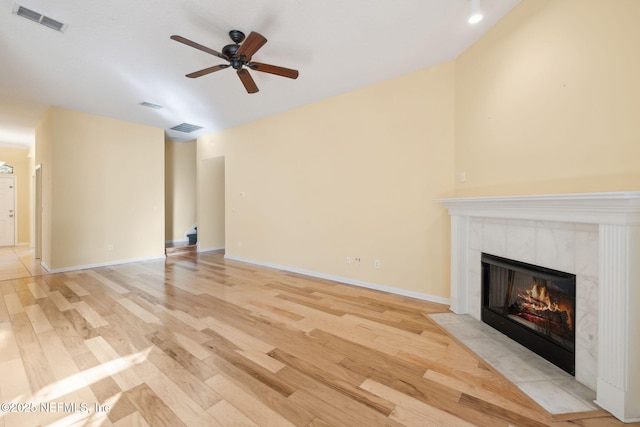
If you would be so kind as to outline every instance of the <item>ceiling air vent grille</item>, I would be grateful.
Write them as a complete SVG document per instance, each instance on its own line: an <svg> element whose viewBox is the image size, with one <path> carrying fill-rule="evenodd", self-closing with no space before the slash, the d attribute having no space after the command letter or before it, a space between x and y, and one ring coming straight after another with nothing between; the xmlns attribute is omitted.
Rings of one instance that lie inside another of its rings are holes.
<svg viewBox="0 0 640 427"><path fill-rule="evenodd" d="M53 29L57 31L62 31L63 27L64 29L64 24L58 21L45 16L43 16L40 22L43 25L49 28Z"/></svg>
<svg viewBox="0 0 640 427"><path fill-rule="evenodd" d="M13 12L16 15L25 18L49 28L53 29L62 33L66 27L66 24L56 20L24 7L16 4L14 7Z"/></svg>
<svg viewBox="0 0 640 427"><path fill-rule="evenodd" d="M18 6L18 8L16 12L17 15L33 21L39 23L41 18L42 18L42 15L36 12L26 8L22 6Z"/></svg>
<svg viewBox="0 0 640 427"><path fill-rule="evenodd" d="M173 130L182 132L186 133L190 133L197 130L202 129L202 127L200 126L195 125L187 123L182 123L182 124L175 126L171 128Z"/></svg>
<svg viewBox="0 0 640 427"><path fill-rule="evenodd" d="M145 102L141 102L139 105L150 108L155 109L162 109L163 107L163 106L156 104L144 101Z"/></svg>

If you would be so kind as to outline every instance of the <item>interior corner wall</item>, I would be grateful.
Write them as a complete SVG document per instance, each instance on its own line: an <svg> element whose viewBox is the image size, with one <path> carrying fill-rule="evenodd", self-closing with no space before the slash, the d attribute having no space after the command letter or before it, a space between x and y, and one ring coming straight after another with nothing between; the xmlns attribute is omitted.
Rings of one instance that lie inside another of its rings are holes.
<svg viewBox="0 0 640 427"><path fill-rule="evenodd" d="M225 167L225 248L227 256L309 272L441 298L449 297L449 217L436 200L453 190L454 162L454 63L447 63L309 105L282 114L198 139L199 169L210 159L223 158ZM209 212L198 210L199 230L205 239L213 225Z"/></svg>
<svg viewBox="0 0 640 427"><path fill-rule="evenodd" d="M188 239L186 235L196 224L196 161L197 163L196 152L197 145L195 140L184 142L178 142L167 140L165 144L165 240L172 242L182 242Z"/></svg>
<svg viewBox="0 0 640 427"><path fill-rule="evenodd" d="M53 271L155 258L164 256L164 130L52 107L38 129L36 135L37 164L42 164L43 190L42 262Z"/></svg>
<svg viewBox="0 0 640 427"><path fill-rule="evenodd" d="M516 8L456 60L456 174L459 179L464 172L467 182L457 182L456 194L460 196L482 195L531 194L640 190L640 50L638 46L640 30L636 20L640 14L640 1L633 0L523 0Z"/></svg>
<svg viewBox="0 0 640 427"><path fill-rule="evenodd" d="M15 245L29 245L31 242L31 185L30 160L27 156L31 153L28 148L16 148L0 147L0 161L4 161L8 165L13 166L16 179L16 198L17 202L15 210L17 215Z"/></svg>
<svg viewBox="0 0 640 427"><path fill-rule="evenodd" d="M51 115L51 110L50 108L35 129L35 167L41 167L41 230L40 234L41 248L41 262L45 265L50 265L52 258L52 218L53 214L52 205L53 187L52 183L53 169L52 146ZM34 232L38 228L34 226Z"/></svg>
<svg viewBox="0 0 640 427"><path fill-rule="evenodd" d="M212 150L207 138L199 138L198 143L197 184L198 252L225 249L225 230L226 226L225 205L225 155L215 155L216 150ZM201 152L208 153L201 156Z"/></svg>

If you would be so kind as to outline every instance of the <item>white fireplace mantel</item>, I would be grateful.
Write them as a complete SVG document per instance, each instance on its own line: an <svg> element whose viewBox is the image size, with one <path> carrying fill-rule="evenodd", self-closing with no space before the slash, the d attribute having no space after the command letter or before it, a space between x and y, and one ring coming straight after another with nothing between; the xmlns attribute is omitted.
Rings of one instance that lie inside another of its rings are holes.
<svg viewBox="0 0 640 427"><path fill-rule="evenodd" d="M478 283L473 271L476 261L471 255L472 224L479 220L536 221L536 228L553 227L559 224L590 224L597 227L597 344L596 403L624 422L640 422L640 192L610 192L606 193L593 193L457 198L443 199L438 201L448 209L451 219L451 310L457 314L478 313L480 308L470 305L478 303L477 291ZM501 232L509 233L507 226Z"/></svg>
<svg viewBox="0 0 640 427"><path fill-rule="evenodd" d="M439 201L449 210L450 215L500 218L543 220L599 224L604 223L611 224L640 225L640 192L614 192L610 193L585 193L546 195L514 196L480 197L443 199Z"/></svg>

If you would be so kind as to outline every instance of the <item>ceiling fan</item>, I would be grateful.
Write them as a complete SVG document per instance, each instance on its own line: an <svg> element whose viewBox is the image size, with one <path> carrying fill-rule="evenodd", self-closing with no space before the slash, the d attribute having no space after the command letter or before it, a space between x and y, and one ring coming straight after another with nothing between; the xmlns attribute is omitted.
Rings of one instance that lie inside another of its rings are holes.
<svg viewBox="0 0 640 427"><path fill-rule="evenodd" d="M297 78L299 74L297 70L261 63L251 61L252 57L267 41L265 37L256 32L251 32L245 41L245 34L238 30L232 30L228 33L234 43L224 46L221 53L178 35L171 35L171 39L226 60L229 64L220 64L187 74L186 77L193 78L199 77L230 67L236 70L237 74L248 93L257 93L259 90L248 70L258 71L268 73L293 79Z"/></svg>

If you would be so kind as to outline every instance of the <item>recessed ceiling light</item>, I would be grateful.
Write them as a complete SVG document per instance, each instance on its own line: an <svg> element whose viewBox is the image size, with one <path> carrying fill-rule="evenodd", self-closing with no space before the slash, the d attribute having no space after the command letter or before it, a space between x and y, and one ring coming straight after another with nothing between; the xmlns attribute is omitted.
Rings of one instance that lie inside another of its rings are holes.
<svg viewBox="0 0 640 427"><path fill-rule="evenodd" d="M46 16L17 4L15 4L13 10L13 14L27 19L59 32L63 32L68 25L61 22Z"/></svg>
<svg viewBox="0 0 640 427"><path fill-rule="evenodd" d="M470 0L470 14L468 20L469 24L475 24L480 22L483 18L482 6L481 5L481 0Z"/></svg>
<svg viewBox="0 0 640 427"><path fill-rule="evenodd" d="M173 130L178 131L186 133L190 133L197 130L202 129L202 127L200 126L195 125L187 123L183 123L175 126L169 129Z"/></svg>

